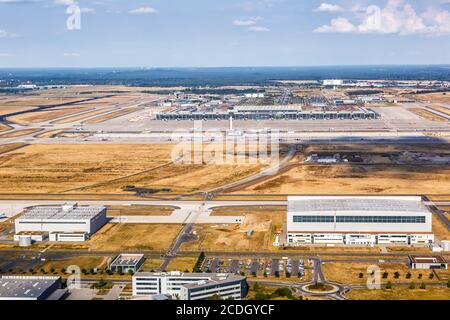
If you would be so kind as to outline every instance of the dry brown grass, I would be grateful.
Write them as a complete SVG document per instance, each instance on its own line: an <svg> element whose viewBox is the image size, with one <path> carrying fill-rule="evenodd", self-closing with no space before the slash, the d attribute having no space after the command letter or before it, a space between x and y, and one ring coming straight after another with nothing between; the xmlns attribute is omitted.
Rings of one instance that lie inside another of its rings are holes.
<svg viewBox="0 0 450 320"><path fill-rule="evenodd" d="M12 129L13 128L8 125L4 123L1 123L0 121L0 132L5 131Z"/></svg>
<svg viewBox="0 0 450 320"><path fill-rule="evenodd" d="M137 111L141 109L138 108L127 108L121 110L104 115L90 119L84 121L84 123L89 124L101 123L110 120L129 114Z"/></svg>
<svg viewBox="0 0 450 320"><path fill-rule="evenodd" d="M24 129L22 130L17 130L0 135L0 138L12 138L19 137L35 133L41 131L41 129Z"/></svg>
<svg viewBox="0 0 450 320"><path fill-rule="evenodd" d="M53 123L58 124L64 124L79 121L88 118L105 113L112 111L115 108L102 108L104 109L97 110L90 112L85 113L78 115L73 116L59 120L58 120Z"/></svg>
<svg viewBox="0 0 450 320"><path fill-rule="evenodd" d="M429 107L434 110L445 114L450 116L450 109L448 108L447 108L440 106L431 106L433 107ZM449 99L450 101L450 96Z"/></svg>
<svg viewBox="0 0 450 320"><path fill-rule="evenodd" d="M192 270L197 260L197 258L193 257L178 257L171 260L167 268L167 271L179 271L183 272L187 270L192 273Z"/></svg>
<svg viewBox="0 0 450 320"><path fill-rule="evenodd" d="M167 216L171 215L175 207L169 206L155 206L151 205L147 206L143 205L134 205L132 206L108 206L108 216Z"/></svg>
<svg viewBox="0 0 450 320"><path fill-rule="evenodd" d="M72 188L80 187L90 184L130 175L162 164L170 160L170 146L166 145L54 145L30 145L19 150L0 155L0 192L57 192ZM119 185L120 188L127 183Z"/></svg>
<svg viewBox="0 0 450 320"><path fill-rule="evenodd" d="M36 135L35 137L38 138L52 138L56 136L60 133L63 132L69 129L60 129L56 130L52 130L46 131L42 133Z"/></svg>
<svg viewBox="0 0 450 320"><path fill-rule="evenodd" d="M48 272L53 268L58 272L63 268L67 270L69 266L79 266L80 270L84 269L88 270L96 268L107 268L107 257L101 256L77 256L66 259L60 260L52 260L47 262L38 269L42 268Z"/></svg>
<svg viewBox="0 0 450 320"><path fill-rule="evenodd" d="M322 269L324 273L325 278L330 281L346 284L365 284L370 275L367 270L371 266L376 266L380 268L381 283L386 283L389 281L393 283L408 282L439 282L436 276L430 280L428 276L433 271L429 270L411 270L406 264L394 263L370 263L348 262L327 262L322 265ZM440 276L444 277L448 276L448 271L443 270L438 271ZM384 272L388 272L388 276L385 280L382 276ZM399 272L400 276L396 280L394 276L395 272ZM407 280L406 276L407 272L411 273L411 278ZM363 278L359 278L359 273L363 273ZM420 274L422 274L422 279L418 278Z"/></svg>
<svg viewBox="0 0 450 320"><path fill-rule="evenodd" d="M443 240L450 240L450 231L444 223L435 215L433 215L432 220L432 224L433 232L438 239Z"/></svg>
<svg viewBox="0 0 450 320"><path fill-rule="evenodd" d="M132 251L146 250L150 251L167 250L181 230L181 225L143 224L108 224L93 236L88 242L88 244L91 250L110 251L118 251L122 250L127 251L134 250Z"/></svg>
<svg viewBox="0 0 450 320"><path fill-rule="evenodd" d="M26 113L14 116L8 118L8 120L16 123L25 124L42 122L56 119L62 117L71 115L90 110L92 108L75 106L71 106L69 107L59 107L48 110Z"/></svg>
<svg viewBox="0 0 450 320"><path fill-rule="evenodd" d="M240 194L252 193L263 194L376 194L438 194L447 193L450 188L450 167L445 165L437 166L387 165L338 165L334 166L318 165L302 165L269 180L234 192Z"/></svg>
<svg viewBox="0 0 450 320"><path fill-rule="evenodd" d="M448 120L444 117L438 115L423 109L417 108L412 108L408 110L420 116L421 117L431 121L448 122Z"/></svg>
<svg viewBox="0 0 450 320"><path fill-rule="evenodd" d="M355 300L450 300L450 289L445 287L433 287L429 286L425 289L418 289L420 283L416 282L416 289L411 290L408 286L401 286L395 287L395 286L391 289L372 290L366 289L356 289L352 291L346 295L348 299Z"/></svg>

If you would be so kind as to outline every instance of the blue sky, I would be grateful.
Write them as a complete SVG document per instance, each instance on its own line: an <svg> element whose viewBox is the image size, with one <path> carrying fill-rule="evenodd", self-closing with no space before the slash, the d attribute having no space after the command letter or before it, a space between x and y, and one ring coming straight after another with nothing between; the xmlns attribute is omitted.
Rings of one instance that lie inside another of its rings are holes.
<svg viewBox="0 0 450 320"><path fill-rule="evenodd" d="M0 67L132 67L137 66L156 67L261 66L345 65L354 64L450 64L450 0L215 0L0 0ZM81 12L81 28L72 30L67 29L68 8L79 8Z"/></svg>

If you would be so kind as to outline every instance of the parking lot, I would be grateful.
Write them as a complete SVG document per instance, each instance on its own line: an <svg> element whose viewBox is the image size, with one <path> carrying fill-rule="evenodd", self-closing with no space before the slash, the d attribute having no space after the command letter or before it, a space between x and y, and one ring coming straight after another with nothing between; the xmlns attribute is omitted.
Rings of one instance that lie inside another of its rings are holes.
<svg viewBox="0 0 450 320"><path fill-rule="evenodd" d="M209 273L230 273L256 277L260 276L269 277L297 277L301 278L305 276L305 269L311 268L308 260L303 259L281 258L237 258L215 257L208 257L203 264L202 271Z"/></svg>

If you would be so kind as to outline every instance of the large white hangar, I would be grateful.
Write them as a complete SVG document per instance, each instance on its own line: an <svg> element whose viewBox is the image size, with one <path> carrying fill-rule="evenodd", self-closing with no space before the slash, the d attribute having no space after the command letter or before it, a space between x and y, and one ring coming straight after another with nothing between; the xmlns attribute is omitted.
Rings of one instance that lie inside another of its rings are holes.
<svg viewBox="0 0 450 320"><path fill-rule="evenodd" d="M386 244L409 245L427 245L435 241L432 232L432 214L422 202L422 197L378 196L293 196L288 198L287 223L287 245L326 244L369 245Z"/></svg>
<svg viewBox="0 0 450 320"><path fill-rule="evenodd" d="M49 234L50 241L84 241L107 223L106 207L79 206L75 203L60 206L37 206L28 210L21 216L15 220L15 231L17 236L35 236L38 234Z"/></svg>

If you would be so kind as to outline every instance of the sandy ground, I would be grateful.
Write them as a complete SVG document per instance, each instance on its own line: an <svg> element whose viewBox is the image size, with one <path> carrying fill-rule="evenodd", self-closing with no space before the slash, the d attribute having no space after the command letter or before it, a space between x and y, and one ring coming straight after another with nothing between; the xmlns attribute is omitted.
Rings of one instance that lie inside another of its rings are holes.
<svg viewBox="0 0 450 320"><path fill-rule="evenodd" d="M444 122L448 122L448 120L444 117L438 115L423 109L415 108L411 108L413 109L408 109L412 112L418 115L423 118L427 119L427 120Z"/></svg>
<svg viewBox="0 0 450 320"><path fill-rule="evenodd" d="M269 208L248 207L244 209L222 208L214 213L215 214L246 215L245 222L241 225L195 225L194 230L198 236L198 241L183 244L181 248L183 250L244 251L260 251L277 250L278 248L273 246L273 233L282 227L285 211L277 207L271 209ZM254 230L253 235L249 236L244 233L249 230Z"/></svg>

